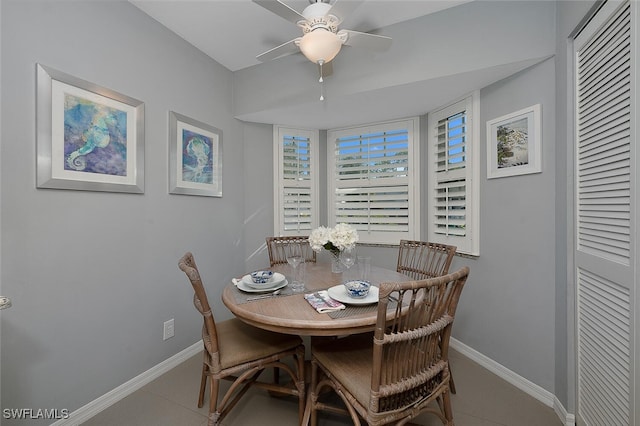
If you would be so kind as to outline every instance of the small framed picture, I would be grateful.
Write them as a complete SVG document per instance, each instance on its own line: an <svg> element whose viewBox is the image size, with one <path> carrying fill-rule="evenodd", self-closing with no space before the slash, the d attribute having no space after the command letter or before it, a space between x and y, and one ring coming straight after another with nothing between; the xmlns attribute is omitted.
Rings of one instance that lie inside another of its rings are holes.
<svg viewBox="0 0 640 426"><path fill-rule="evenodd" d="M169 111L169 192L173 194L179 194L218 197L222 197L222 131L214 127L174 112Z"/></svg>
<svg viewBox="0 0 640 426"><path fill-rule="evenodd" d="M541 108L540 103L492 120L487 122L487 179L541 172L541 125L540 116Z"/></svg>
<svg viewBox="0 0 640 426"><path fill-rule="evenodd" d="M138 100L42 65L37 63L37 188L43 188L119 192L144 193L144 104Z"/></svg>

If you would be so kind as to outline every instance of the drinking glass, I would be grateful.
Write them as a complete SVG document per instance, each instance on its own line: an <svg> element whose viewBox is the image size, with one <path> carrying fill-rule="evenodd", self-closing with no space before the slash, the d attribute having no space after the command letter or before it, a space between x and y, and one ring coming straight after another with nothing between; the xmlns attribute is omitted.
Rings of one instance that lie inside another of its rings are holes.
<svg viewBox="0 0 640 426"><path fill-rule="evenodd" d="M371 264L371 257L365 257L357 256L357 267L358 279L366 281L369 281L370 276Z"/></svg>
<svg viewBox="0 0 640 426"><path fill-rule="evenodd" d="M352 267L355 264L356 258L355 248L346 248L341 252L340 256L340 260L345 266L348 269Z"/></svg>
<svg viewBox="0 0 640 426"><path fill-rule="evenodd" d="M292 268L292 289L294 290L299 287L299 283L297 271L298 266L302 263L304 259L302 255L302 248L300 243L291 243L286 245L286 257L287 261ZM304 286L303 282L301 286Z"/></svg>
<svg viewBox="0 0 640 426"><path fill-rule="evenodd" d="M291 287L293 293L302 293L305 289L306 264L304 258L302 258L302 261L297 267L294 271L294 278Z"/></svg>

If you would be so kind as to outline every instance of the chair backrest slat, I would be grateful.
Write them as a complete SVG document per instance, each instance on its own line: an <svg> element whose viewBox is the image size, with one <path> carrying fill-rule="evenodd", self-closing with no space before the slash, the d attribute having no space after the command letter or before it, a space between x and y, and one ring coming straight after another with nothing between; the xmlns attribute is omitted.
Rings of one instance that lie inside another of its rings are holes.
<svg viewBox="0 0 640 426"><path fill-rule="evenodd" d="M278 237L267 237L266 241L270 262L270 266L273 266L277 264L287 264L286 255L286 245L293 243L298 243L301 245L303 257L305 258L305 262L316 262L316 252L312 250L307 236L282 236Z"/></svg>
<svg viewBox="0 0 640 426"><path fill-rule="evenodd" d="M456 251L456 246L430 242L405 240L400 240L397 265L397 271L409 276L415 280L419 280L441 276L447 274Z"/></svg>

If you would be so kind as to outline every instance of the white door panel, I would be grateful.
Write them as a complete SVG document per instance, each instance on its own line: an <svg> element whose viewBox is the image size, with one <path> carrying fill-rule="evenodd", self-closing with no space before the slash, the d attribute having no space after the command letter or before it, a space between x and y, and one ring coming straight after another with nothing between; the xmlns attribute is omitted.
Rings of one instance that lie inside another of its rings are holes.
<svg viewBox="0 0 640 426"><path fill-rule="evenodd" d="M576 423L585 426L637 425L639 420L636 394L637 360L636 340L637 316L636 275L637 259L635 234L637 217L636 201L638 193L635 160L637 154L634 141L636 112L635 59L637 49L634 16L637 1L613 2L608 0L574 40L576 118L575 127L575 233L576 337Z"/></svg>

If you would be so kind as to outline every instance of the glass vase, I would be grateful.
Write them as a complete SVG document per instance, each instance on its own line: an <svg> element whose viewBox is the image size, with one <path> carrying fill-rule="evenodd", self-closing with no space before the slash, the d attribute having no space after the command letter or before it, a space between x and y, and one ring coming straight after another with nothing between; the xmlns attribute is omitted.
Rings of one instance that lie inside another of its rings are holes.
<svg viewBox="0 0 640 426"><path fill-rule="evenodd" d="M331 269L333 273L342 273L344 270L344 266L340 259L340 253L335 253L331 252Z"/></svg>

